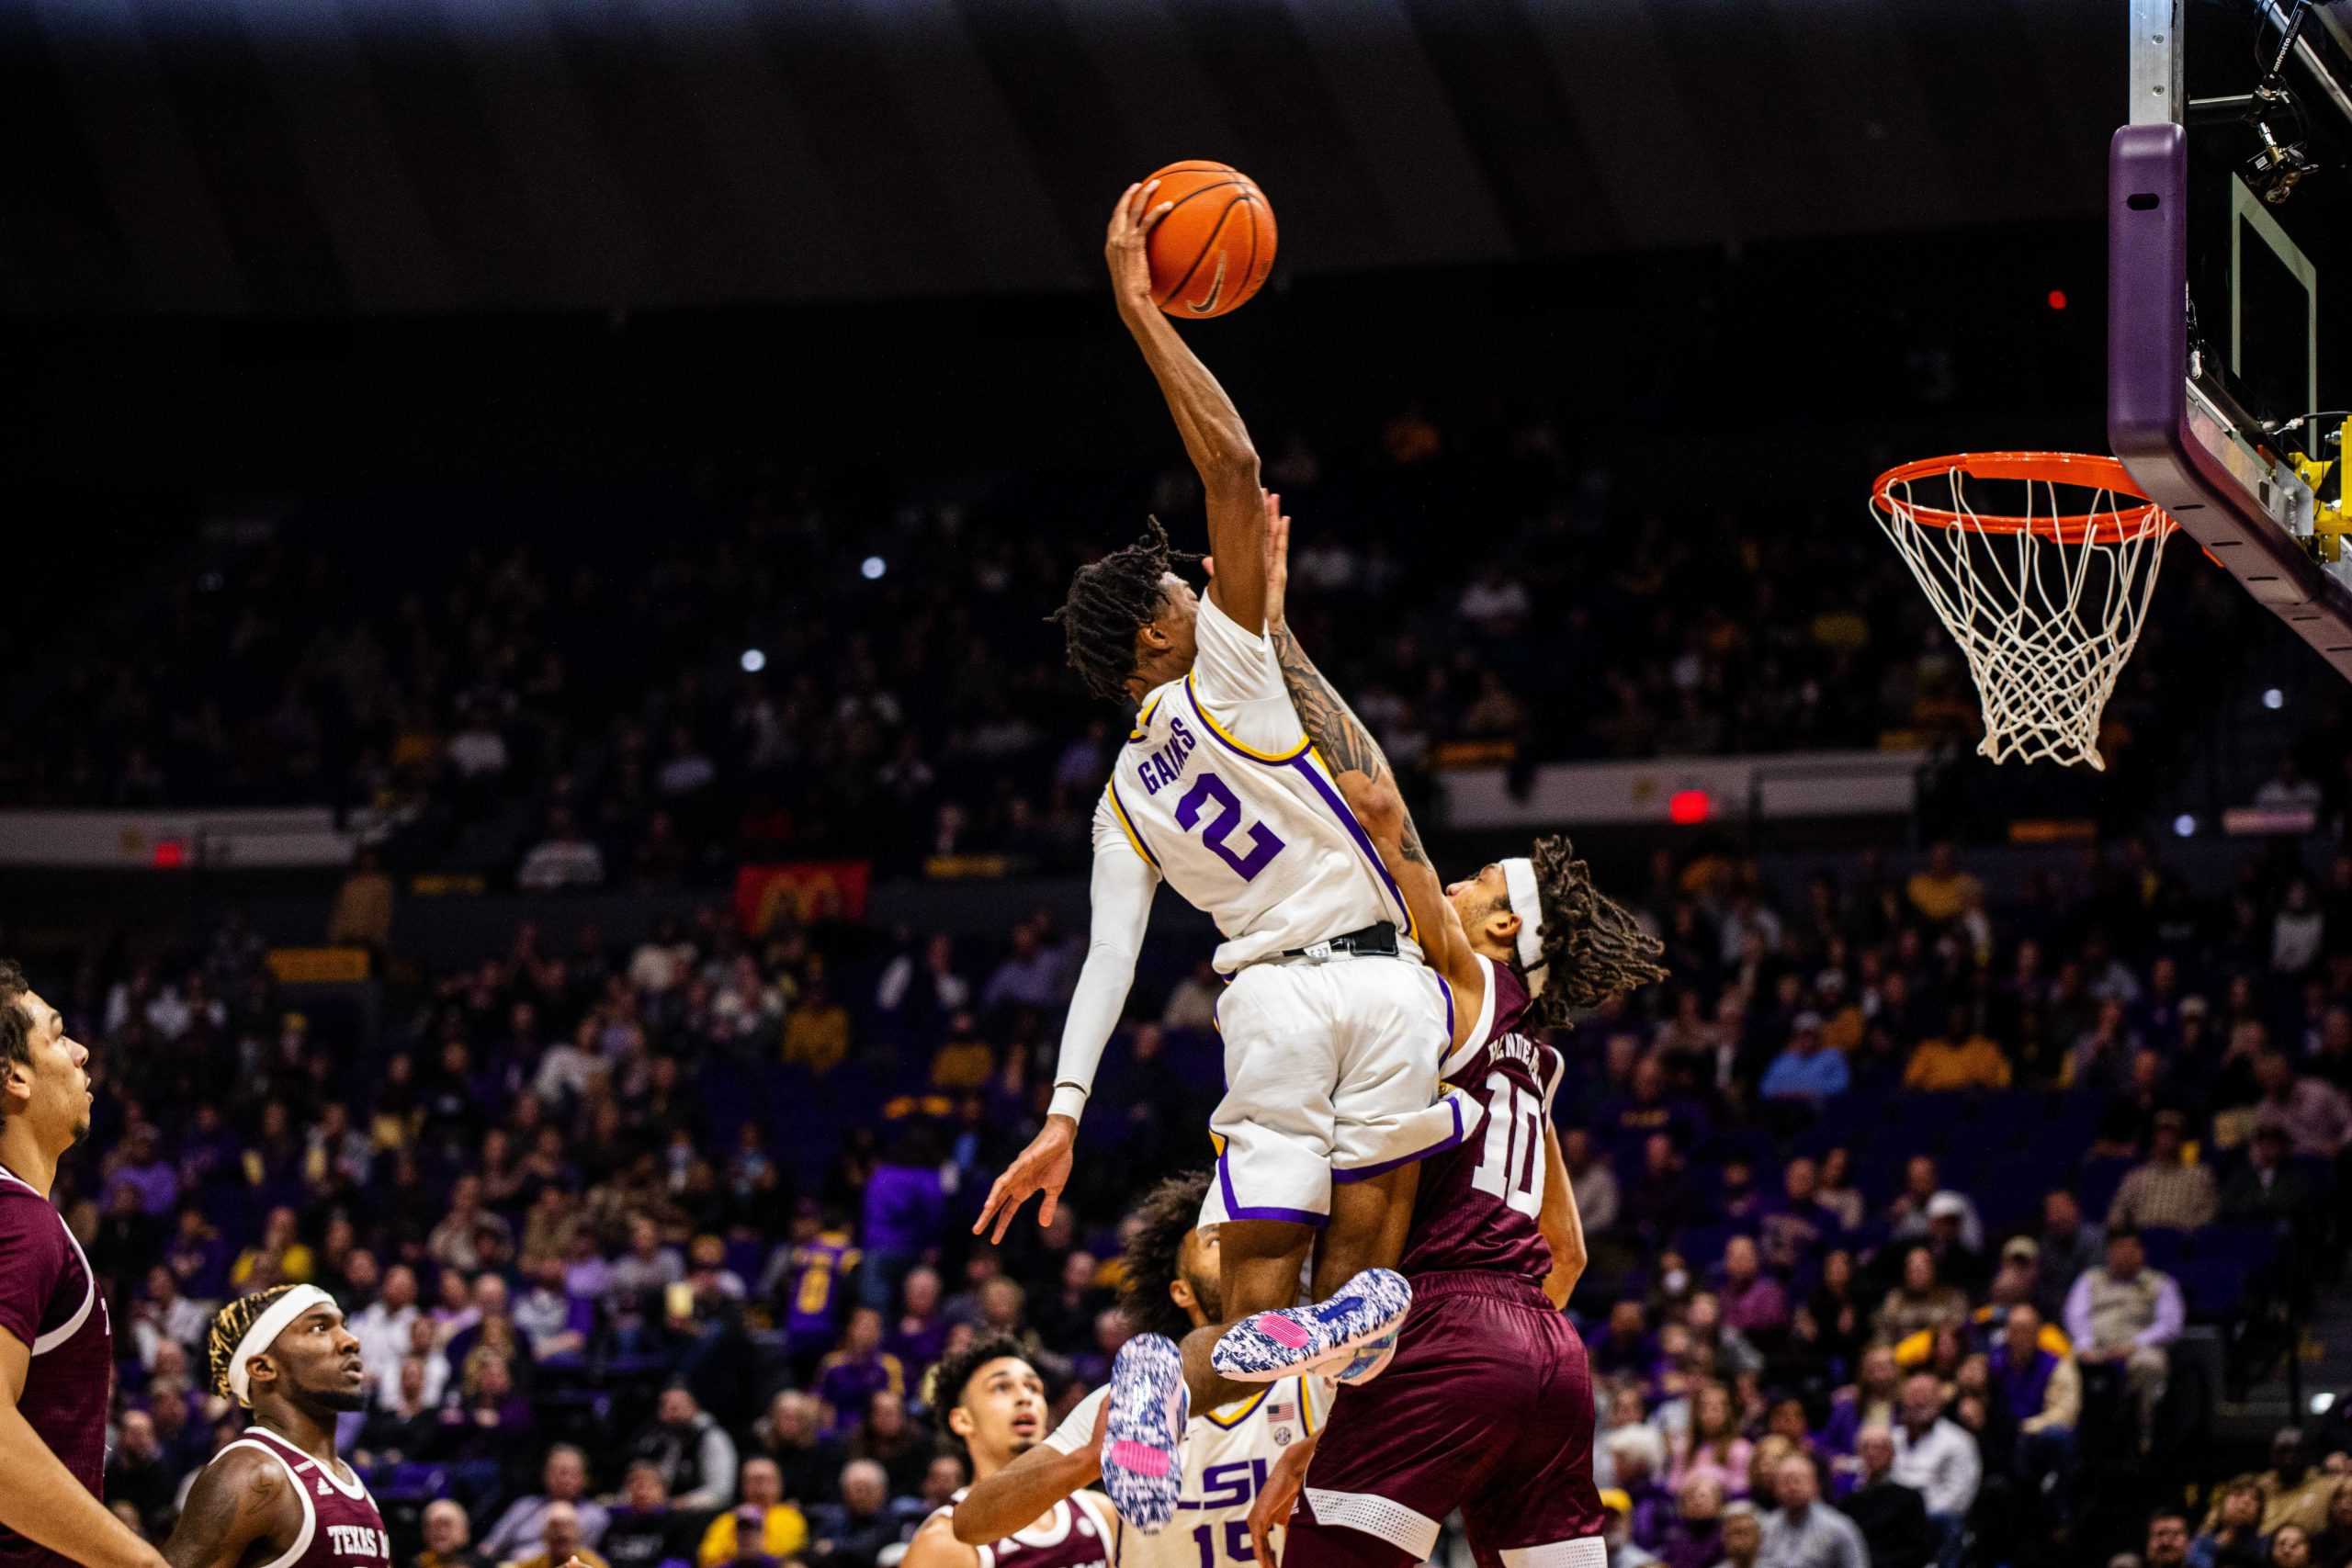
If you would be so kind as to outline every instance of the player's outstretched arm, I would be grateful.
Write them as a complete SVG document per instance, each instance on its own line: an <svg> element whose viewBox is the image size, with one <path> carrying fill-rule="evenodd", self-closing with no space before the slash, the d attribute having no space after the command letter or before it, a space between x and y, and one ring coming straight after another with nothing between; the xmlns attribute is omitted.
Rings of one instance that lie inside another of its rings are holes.
<svg viewBox="0 0 2352 1568"><path fill-rule="evenodd" d="M119 1519L72 1474L17 1408L30 1364L30 1348L9 1330L0 1329L0 1523L69 1561L99 1568L160 1568L163 1559Z"/></svg>
<svg viewBox="0 0 2352 1568"><path fill-rule="evenodd" d="M1019 1209L1030 1196L1042 1193L1039 1224L1049 1224L1072 1171L1076 1129L1104 1050L1123 1014L1159 876L1098 814L1091 897L1091 940L1066 1017L1057 1062L1054 1098L1044 1128L992 1184L972 1232L977 1235L993 1228L992 1241L1001 1243Z"/></svg>
<svg viewBox="0 0 2352 1568"><path fill-rule="evenodd" d="M1093 1422L1083 1444L1066 1453L1056 1446L1061 1433L1037 1445L989 1477L974 1484L955 1509L950 1522L956 1540L974 1547L1003 1540L1034 1524L1057 1504L1100 1479L1100 1452L1107 1423L1108 1399L1096 1398Z"/></svg>
<svg viewBox="0 0 2352 1568"><path fill-rule="evenodd" d="M1256 1561L1264 1568L1278 1568L1278 1559L1271 1540L1272 1530L1287 1526L1324 1429L1319 1428L1296 1443L1283 1449L1261 1486L1248 1519Z"/></svg>
<svg viewBox="0 0 2352 1568"><path fill-rule="evenodd" d="M290 1542L292 1533L282 1530L281 1520L293 1501L287 1489L288 1476L283 1467L258 1450L243 1450L229 1453L206 1468L197 1478L163 1554L172 1568L236 1568L258 1541Z"/></svg>
<svg viewBox="0 0 2352 1568"><path fill-rule="evenodd" d="M1154 374L1204 488L1211 552L1230 560L1233 570L1214 581L1209 592L1221 611L1249 633L1257 633L1266 623L1260 558L1263 518L1258 455L1240 415L1229 397L1153 300L1146 245L1149 233L1173 204L1153 202L1159 186L1155 183L1129 186L1114 207L1106 233L1106 254L1118 310Z"/></svg>
<svg viewBox="0 0 2352 1568"><path fill-rule="evenodd" d="M1547 1115L1544 1122L1545 1186L1538 1224L1554 1258L1552 1269L1544 1282L1544 1291L1554 1305L1564 1309L1589 1260L1579 1213L1559 1145L1556 1128Z"/></svg>

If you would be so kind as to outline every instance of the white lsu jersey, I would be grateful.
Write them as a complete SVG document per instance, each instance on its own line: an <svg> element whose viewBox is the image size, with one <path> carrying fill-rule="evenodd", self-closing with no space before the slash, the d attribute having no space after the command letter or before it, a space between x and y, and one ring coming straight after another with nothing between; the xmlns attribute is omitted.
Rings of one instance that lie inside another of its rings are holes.
<svg viewBox="0 0 2352 1568"><path fill-rule="evenodd" d="M1291 1377L1269 1385L1257 1395L1192 1418L1187 1425L1182 1459L1183 1489L1172 1521L1159 1533L1147 1535L1120 1524L1113 1568L1238 1568L1254 1562L1248 1523L1250 1511L1282 1450L1318 1430L1327 1418L1335 1386L1329 1377ZM1074 1452L1090 1440L1108 1388L1091 1392L1044 1442L1061 1453Z"/></svg>
<svg viewBox="0 0 2352 1568"><path fill-rule="evenodd" d="M1192 905L1213 918L1226 939L1215 953L1216 968L1228 975L1251 963L1385 921L1398 927L1407 961L1419 960L1401 893L1305 735L1266 636L1244 630L1204 595L1195 622L1196 657L1193 671L1150 693L1120 754L1093 822L1096 854L1135 852Z"/></svg>

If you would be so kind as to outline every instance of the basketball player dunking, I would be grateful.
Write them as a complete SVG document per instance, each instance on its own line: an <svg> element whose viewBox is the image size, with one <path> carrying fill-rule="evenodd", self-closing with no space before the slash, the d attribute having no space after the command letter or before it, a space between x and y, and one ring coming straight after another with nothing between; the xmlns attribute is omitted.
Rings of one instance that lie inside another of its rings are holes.
<svg viewBox="0 0 2352 1568"><path fill-rule="evenodd" d="M1415 1293L1391 1363L1378 1382L1341 1388L1324 1433L1282 1457L1250 1518L1259 1555L1267 1558L1272 1525L1290 1519L1283 1568L1396 1568L1429 1558L1442 1518L1459 1507L1481 1563L1516 1568L1605 1568L1602 1517L1590 1470L1594 1409L1585 1348L1561 1311L1584 1260L1582 1239L1550 1111L1565 1063L1557 1051L1518 1032L1542 1006L1544 1024L1565 1026L1567 1012L1663 978L1657 942L1596 888L1564 839L1538 840L1530 857L1487 866L1476 877L1441 888L1376 744L1298 647L1285 625L1287 525L1276 524L1266 545L1269 625L1294 698L1317 743L1351 763L1351 800L1430 936L1428 954L1458 999L1444 1077L1479 1102L1469 1138L1425 1166L1402 1265Z"/></svg>
<svg viewBox="0 0 2352 1568"><path fill-rule="evenodd" d="M924 1392L945 1438L966 1449L976 1484L983 1484L1039 1444L1046 1432L1047 1407L1043 1382L1020 1342L1001 1334L979 1341L937 1364ZM953 1516L970 1490L963 1489L922 1524L906 1551L901 1568L1107 1568L1116 1535L1116 1518L1102 1495L1081 1491L1053 1501L1036 1516L990 1543L967 1543L957 1538Z"/></svg>
<svg viewBox="0 0 2352 1568"><path fill-rule="evenodd" d="M1122 1529L1114 1554L1120 1568L1239 1568L1252 1562L1249 1513L1276 1461L1288 1448L1306 1441L1329 1416L1334 1391L1329 1378L1303 1375L1261 1388L1250 1398L1192 1415L1184 1436L1179 1528L1151 1535ZM1204 1170L1161 1182L1144 1201L1123 1261L1120 1308L1134 1328L1178 1340L1203 1325L1221 1322L1217 1228L1196 1224L1213 1172ZM958 1539L975 1545L994 1540L1098 1480L1108 1387L1091 1393L1035 1448L968 1489L952 1520Z"/></svg>
<svg viewBox="0 0 2352 1568"><path fill-rule="evenodd" d="M218 1393L254 1412L254 1423L199 1472L164 1553L173 1568L388 1568L393 1558L382 1518L364 1483L336 1456L334 1432L337 1415L365 1409L368 1386L359 1345L332 1296L311 1285L279 1286L232 1301L213 1319L209 1343L210 1372Z"/></svg>
<svg viewBox="0 0 2352 1568"><path fill-rule="evenodd" d="M85 1048L68 1035L62 1016L29 987L17 964L0 960L0 1568L62 1568L75 1562L97 1568L154 1568L159 1555L100 1503L113 1367L108 1314L91 1267L49 1197L59 1162L88 1132L93 1102Z"/></svg>
<svg viewBox="0 0 2352 1568"><path fill-rule="evenodd" d="M1043 1193L1042 1221L1069 1179L1077 1125L1105 1045L1121 1017L1155 892L1163 880L1216 920L1224 938L1214 963L1231 980L1218 1005L1227 1087L1210 1127L1218 1166L1201 1219L1221 1226L1221 1302L1237 1317L1293 1305L1311 1248L1317 1305L1297 1320L1306 1346L1335 1354L1394 1331L1410 1294L1393 1270L1410 1213L1414 1162L1460 1134L1464 1111L1442 1100L1435 1069L1447 1032L1442 992L1421 964L1409 908L1340 795L1332 762L1313 753L1264 632L1264 532L1279 503L1261 489L1257 454L1235 405L1153 301L1145 240L1167 208L1144 186L1123 195L1110 220L1105 249L1120 314L1153 372L1204 487L1209 540L1220 564L1204 598L1176 576L1163 532L1080 570L1060 615L1070 662L1094 694L1134 715L1095 817L1090 948L1069 1009L1047 1125L991 1188L976 1230L1004 1227L1029 1195ZM1253 1390L1211 1367L1218 1324L1175 1343L1139 1334L1114 1361L1102 1482L1128 1525L1148 1534L1174 1516L1188 1414L1248 1397Z"/></svg>

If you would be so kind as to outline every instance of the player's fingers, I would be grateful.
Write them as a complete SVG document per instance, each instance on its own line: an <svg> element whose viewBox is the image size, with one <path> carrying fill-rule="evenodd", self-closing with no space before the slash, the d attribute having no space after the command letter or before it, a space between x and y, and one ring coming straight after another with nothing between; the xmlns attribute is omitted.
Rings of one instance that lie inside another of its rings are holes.
<svg viewBox="0 0 2352 1568"><path fill-rule="evenodd" d="M1041 1200L1038 1224L1042 1228L1051 1225L1057 1209L1058 1193L1057 1189L1048 1188L1044 1190Z"/></svg>
<svg viewBox="0 0 2352 1568"><path fill-rule="evenodd" d="M1205 575L1213 580L1216 572L1216 566L1214 557L1204 557L1202 562Z"/></svg>
<svg viewBox="0 0 2352 1568"><path fill-rule="evenodd" d="M1174 203L1170 201L1151 206L1138 225L1140 232L1147 237L1173 210Z"/></svg>
<svg viewBox="0 0 2352 1568"><path fill-rule="evenodd" d="M1001 1244L1014 1218L1026 1197L1024 1193L1012 1198L999 1213L990 1239L992 1246Z"/></svg>
<svg viewBox="0 0 2352 1568"><path fill-rule="evenodd" d="M1271 1528L1262 1501L1259 1507L1252 1510L1248 1521L1250 1532L1254 1556L1262 1568L1277 1568L1276 1559L1271 1541Z"/></svg>
<svg viewBox="0 0 2352 1568"><path fill-rule="evenodd" d="M1008 1173L1001 1175L992 1184L982 1209L973 1227L973 1234L979 1235L988 1225L1005 1197Z"/></svg>
<svg viewBox="0 0 2352 1568"><path fill-rule="evenodd" d="M1128 221L1135 198L1140 186L1139 182L1127 186L1114 204L1108 227L1109 236L1116 238Z"/></svg>

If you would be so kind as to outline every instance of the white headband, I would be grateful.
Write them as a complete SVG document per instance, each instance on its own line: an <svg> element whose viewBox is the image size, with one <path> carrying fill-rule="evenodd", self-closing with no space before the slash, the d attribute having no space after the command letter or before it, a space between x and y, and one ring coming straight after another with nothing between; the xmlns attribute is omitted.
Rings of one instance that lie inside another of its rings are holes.
<svg viewBox="0 0 2352 1568"><path fill-rule="evenodd" d="M294 1321L320 1305L335 1306L334 1297L318 1287L305 1284L295 1287L271 1303L243 1335L230 1360L227 1374L230 1390L241 1405L250 1406L248 1365L254 1357L266 1352L275 1341Z"/></svg>
<svg viewBox="0 0 2352 1568"><path fill-rule="evenodd" d="M1500 861L1511 908L1521 921L1516 939L1517 953L1532 998L1540 997L1544 987L1545 975L1541 962L1542 908L1536 876L1530 858L1512 858Z"/></svg>

